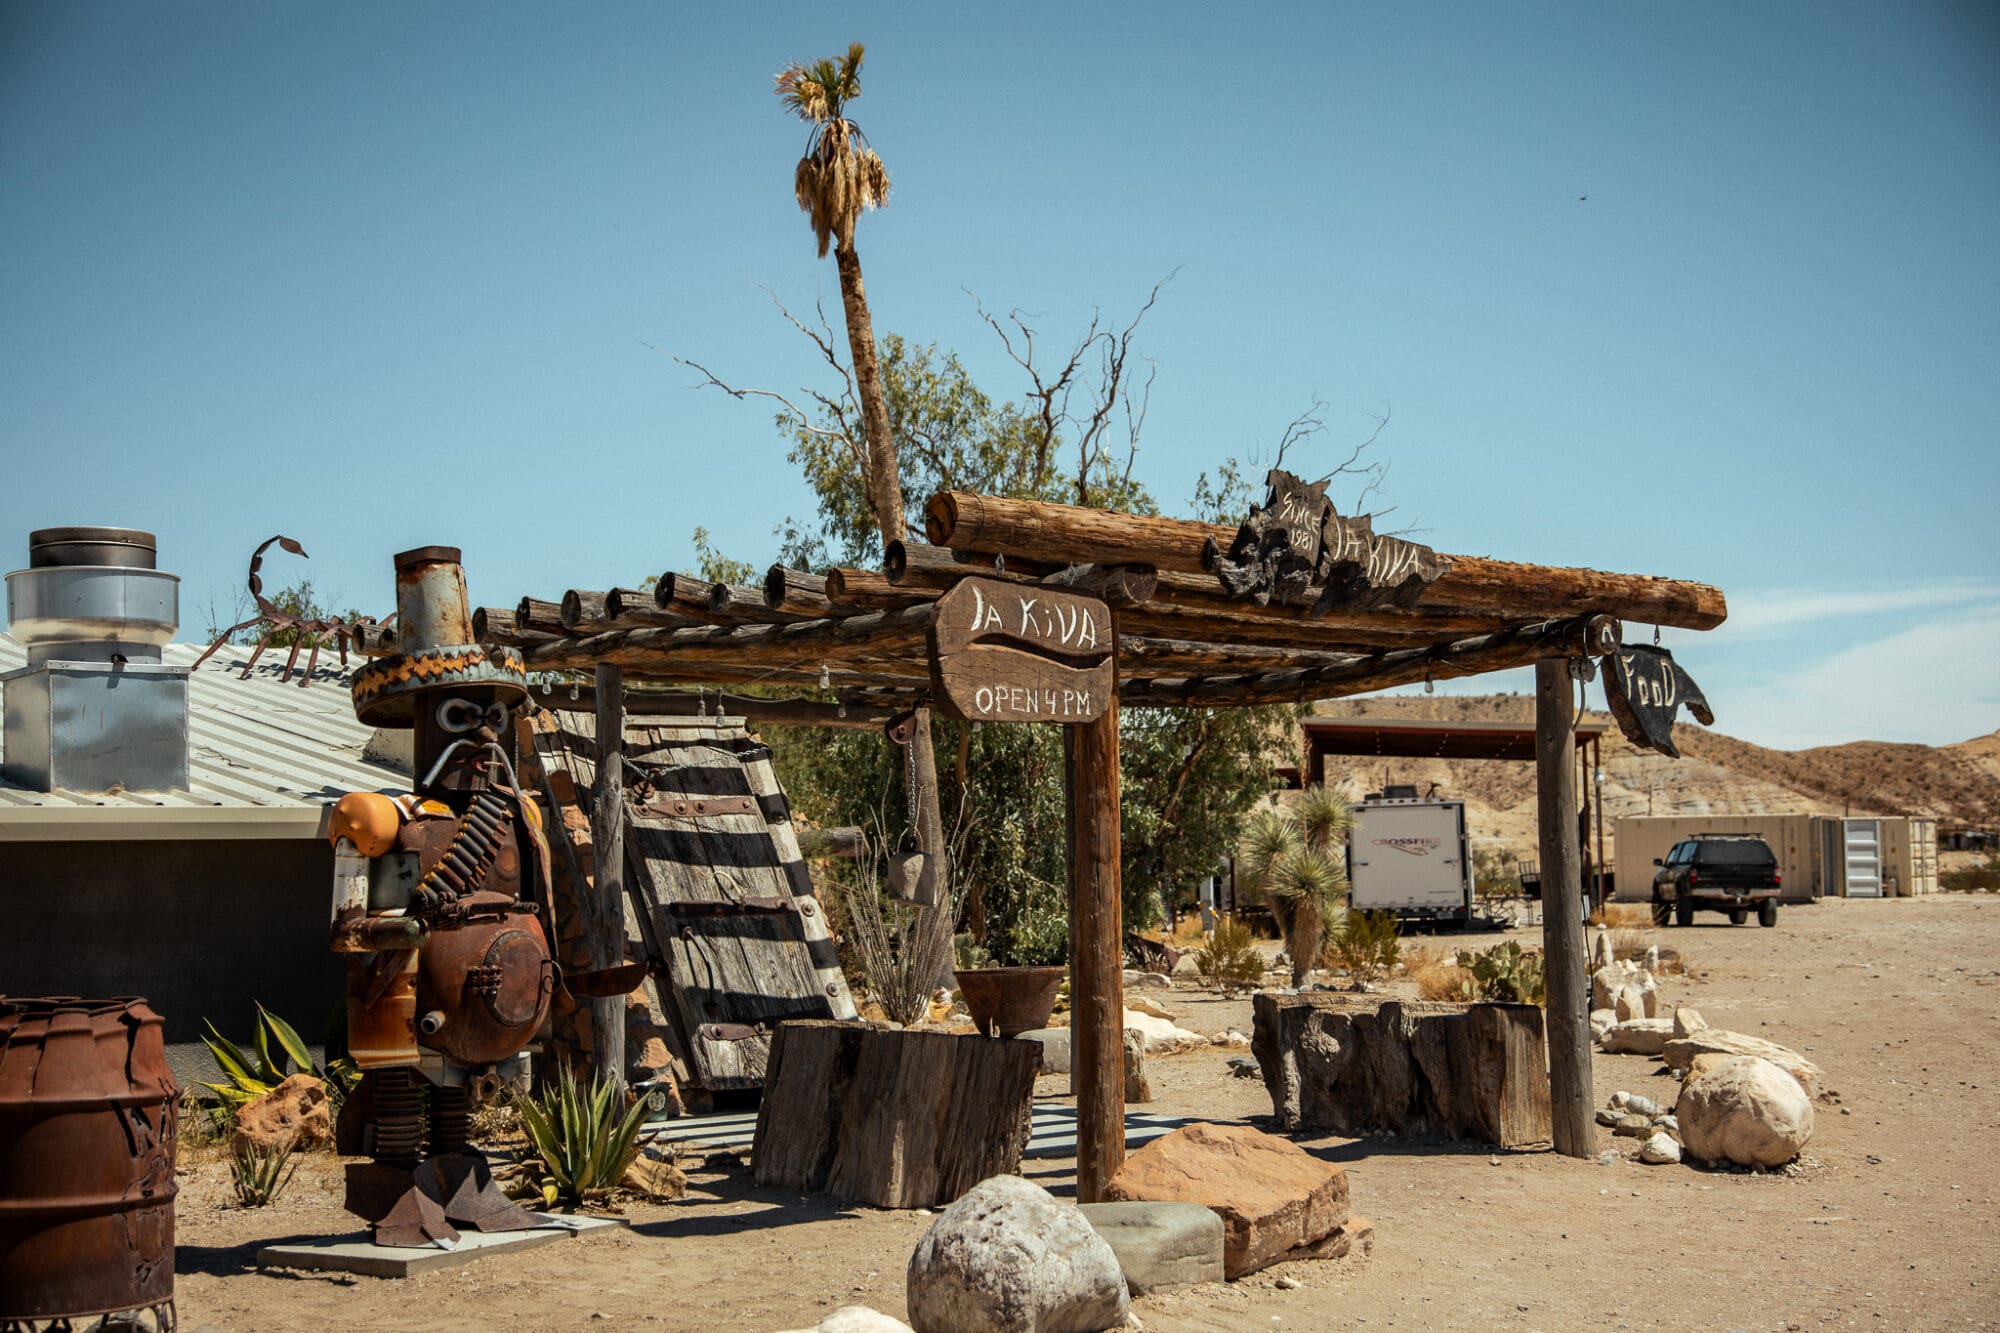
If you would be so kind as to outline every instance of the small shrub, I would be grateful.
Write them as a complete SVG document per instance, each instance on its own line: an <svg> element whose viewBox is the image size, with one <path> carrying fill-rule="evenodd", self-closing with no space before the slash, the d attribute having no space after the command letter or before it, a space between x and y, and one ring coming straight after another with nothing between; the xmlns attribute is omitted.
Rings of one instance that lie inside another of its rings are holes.
<svg viewBox="0 0 2000 1333"><path fill-rule="evenodd" d="M1263 980L1264 963L1256 951L1250 928L1224 916L1218 922L1206 946L1196 952L1195 963L1198 974L1213 987L1227 991L1254 986Z"/></svg>
<svg viewBox="0 0 2000 1333"><path fill-rule="evenodd" d="M1590 916L1590 923L1594 926L1604 926L1615 930L1623 928L1642 929L1652 924L1650 910L1648 904L1632 903L1606 903Z"/></svg>
<svg viewBox="0 0 2000 1333"><path fill-rule="evenodd" d="M615 1115L616 1085L594 1082L588 1094L582 1090L573 1072L564 1068L554 1086L544 1096L524 1095L515 1099L524 1132L553 1189L554 1200L572 1209L615 1188L642 1149L637 1136L646 1112L645 1101L638 1100L619 1117Z"/></svg>
<svg viewBox="0 0 2000 1333"><path fill-rule="evenodd" d="M1414 975L1420 996L1425 1000L1469 1003L1478 997L1477 983L1472 973L1454 963L1440 962Z"/></svg>
<svg viewBox="0 0 2000 1333"><path fill-rule="evenodd" d="M1983 863L1976 863L1945 872L1939 876L1939 886L1942 891L1953 892L2000 892L2000 854L1996 854Z"/></svg>
<svg viewBox="0 0 2000 1333"><path fill-rule="evenodd" d="M1613 958L1618 960L1643 959L1648 949L1656 944L1654 936L1646 930L1620 926L1610 930L1609 942Z"/></svg>
<svg viewBox="0 0 2000 1333"><path fill-rule="evenodd" d="M1397 917L1391 912L1347 912L1338 931L1331 936L1322 952L1321 966L1342 969L1361 982L1372 983L1387 975L1396 965L1400 951Z"/></svg>
<svg viewBox="0 0 2000 1333"><path fill-rule="evenodd" d="M263 1207L275 1201L296 1173L295 1141L287 1138L265 1151L246 1143L234 1148L230 1162L233 1190L239 1205L248 1208Z"/></svg>
<svg viewBox="0 0 2000 1333"><path fill-rule="evenodd" d="M1177 948L1191 949L1200 947L1206 941L1206 932L1203 930L1200 911L1195 911L1178 918L1167 941Z"/></svg>
<svg viewBox="0 0 2000 1333"><path fill-rule="evenodd" d="M1400 964L1405 974L1416 986L1420 996L1426 1000L1466 1002L1476 998L1476 987L1470 974L1439 948L1418 945L1403 950Z"/></svg>
<svg viewBox="0 0 2000 1333"><path fill-rule="evenodd" d="M1474 853L1474 884L1476 896L1483 901L1520 897L1521 890L1517 859L1512 853L1498 850L1485 850Z"/></svg>

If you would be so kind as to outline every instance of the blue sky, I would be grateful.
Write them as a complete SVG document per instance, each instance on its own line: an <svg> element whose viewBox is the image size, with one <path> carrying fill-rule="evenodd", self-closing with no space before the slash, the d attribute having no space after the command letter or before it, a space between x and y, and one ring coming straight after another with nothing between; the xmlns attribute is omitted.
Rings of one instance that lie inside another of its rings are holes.
<svg viewBox="0 0 2000 1333"><path fill-rule="evenodd" d="M423 543L460 544L478 601L624 583L689 562L696 524L740 558L768 561L778 520L811 508L763 408L697 389L676 354L775 389L817 383L810 349L778 319L764 288L799 308L838 289L789 193L803 134L768 91L782 64L869 44L859 121L891 168L896 194L858 236L878 328L954 348L997 398L1022 387L965 294L1026 311L1057 341L1102 309L1121 317L1176 269L1139 342L1159 368L1138 469L1170 509L1223 457L1267 451L1315 394L1328 403L1328 452L1392 414L1380 443L1394 519L1443 551L1705 579L1728 591L1735 615L1711 635L1669 635L1733 735L1789 747L1865 738L1951 742L2000 727L2000 448L2000 19L1991 5L1485 5L815 6L71 5L0 6L0 544L21 564L30 527L101 522L156 528L196 628L211 598L227 610L251 547L275 531L304 541L320 588L386 612L391 552Z"/></svg>

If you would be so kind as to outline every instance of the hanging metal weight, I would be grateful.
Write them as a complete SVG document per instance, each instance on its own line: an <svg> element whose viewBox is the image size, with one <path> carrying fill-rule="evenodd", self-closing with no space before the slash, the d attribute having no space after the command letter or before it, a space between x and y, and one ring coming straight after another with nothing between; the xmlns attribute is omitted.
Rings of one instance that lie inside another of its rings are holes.
<svg viewBox="0 0 2000 1333"><path fill-rule="evenodd" d="M938 896L937 868L932 859L920 849L917 830L919 816L914 759L908 748L915 733L916 716L913 710L898 715L886 724L885 731L891 741L904 750L904 762L907 826L896 850L890 854L887 869L888 895L892 900L923 908L936 907Z"/></svg>

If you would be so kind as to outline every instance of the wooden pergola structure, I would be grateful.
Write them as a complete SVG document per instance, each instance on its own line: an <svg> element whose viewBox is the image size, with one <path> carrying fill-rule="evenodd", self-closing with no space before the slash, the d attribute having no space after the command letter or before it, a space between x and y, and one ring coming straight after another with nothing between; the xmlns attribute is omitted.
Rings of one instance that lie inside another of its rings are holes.
<svg viewBox="0 0 2000 1333"><path fill-rule="evenodd" d="M934 700L936 603L968 578L1083 595L1108 607L1111 696L1099 714L1069 728L1073 1074L1079 1116L1078 1198L1095 1201L1124 1156L1118 722L1120 708L1241 706L1308 702L1535 663L1541 857L1551 889L1544 924L1550 977L1548 1015L1555 1149L1574 1156L1590 1151L1591 1108L1574 753L1575 662L1615 650L1622 619L1690 629L1711 629L1727 615L1721 591L1699 583L1445 555L1366 533L1366 523L1325 512L1326 556L1319 557L1322 583L1290 596L1246 596L1224 576L1236 528L945 490L925 506L927 544L892 543L883 570L836 568L817 574L773 566L760 588L721 585L667 571L653 589L570 590L560 599L476 611L476 637L521 650L531 671L592 673L599 738L615 746L626 717L726 709L754 723L867 727ZM620 801L613 790L595 802L598 894L606 928L619 920ZM706 692L745 685L797 687L820 697L773 699ZM597 770L615 785L620 765L601 762Z"/></svg>

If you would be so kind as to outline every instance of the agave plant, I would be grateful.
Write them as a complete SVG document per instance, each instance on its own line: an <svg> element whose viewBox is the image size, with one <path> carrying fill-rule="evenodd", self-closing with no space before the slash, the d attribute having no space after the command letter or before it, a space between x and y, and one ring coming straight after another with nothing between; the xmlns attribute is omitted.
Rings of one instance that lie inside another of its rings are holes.
<svg viewBox="0 0 2000 1333"><path fill-rule="evenodd" d="M1266 895L1285 935L1294 986L1305 986L1326 934L1340 929L1345 921L1348 880L1340 845L1353 821L1347 800L1332 787L1307 787L1294 810L1262 809L1247 822L1239 858L1253 889Z"/></svg>
<svg viewBox="0 0 2000 1333"><path fill-rule="evenodd" d="M262 1207L275 1201L296 1172L297 1164L294 1160L295 1140L288 1138L264 1150L247 1143L240 1143L235 1147L231 1161L232 1186L238 1202L245 1207Z"/></svg>
<svg viewBox="0 0 2000 1333"><path fill-rule="evenodd" d="M252 1048L248 1051L221 1035L211 1021L204 1020L207 1032L203 1040L228 1082L204 1084L220 1105L231 1111L268 1093L291 1074L306 1073L322 1080L335 1110L359 1075L351 1060L344 1057L329 1060L325 1068L314 1062L309 1049L291 1024L257 1004L258 1021Z"/></svg>
<svg viewBox="0 0 2000 1333"><path fill-rule="evenodd" d="M616 1186L639 1154L638 1132L647 1110L643 1100L616 1116L616 1085L595 1080L586 1094L573 1073L564 1068L554 1087L542 1096L524 1095L516 1100L522 1126L554 1189L554 1201L572 1209Z"/></svg>

